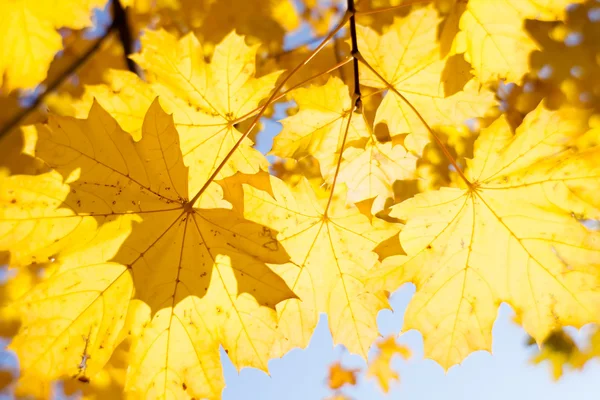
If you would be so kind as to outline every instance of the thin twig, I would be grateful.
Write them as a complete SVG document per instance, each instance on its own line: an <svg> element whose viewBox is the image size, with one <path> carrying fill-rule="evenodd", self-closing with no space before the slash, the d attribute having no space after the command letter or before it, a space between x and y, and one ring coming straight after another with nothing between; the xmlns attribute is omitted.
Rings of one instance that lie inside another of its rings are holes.
<svg viewBox="0 0 600 400"><path fill-rule="evenodd" d="M30 106L24 109L12 118L8 123L4 125L0 131L0 138L1 138L13 129L20 125L23 120L44 101L48 94L52 93L55 90L96 52L110 35L113 27L111 26L101 37L68 68L49 85L44 92L37 96L37 97Z"/></svg>
<svg viewBox="0 0 600 400"><path fill-rule="evenodd" d="M129 71L137 74L136 64L129 57L133 51L133 40L131 31L126 12L121 3L120 0L113 0L112 4L113 6L113 20L112 27L118 31L119 39L121 43L124 55L124 59Z"/></svg>

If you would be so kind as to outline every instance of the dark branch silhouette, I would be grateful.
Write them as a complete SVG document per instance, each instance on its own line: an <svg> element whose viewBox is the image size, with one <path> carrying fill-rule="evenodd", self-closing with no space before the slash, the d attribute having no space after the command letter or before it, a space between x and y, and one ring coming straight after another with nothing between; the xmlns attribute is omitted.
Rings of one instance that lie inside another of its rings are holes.
<svg viewBox="0 0 600 400"><path fill-rule="evenodd" d="M355 14L356 16L356 11L355 4L354 0L348 0L348 12L350 13L350 17L349 22L350 26L351 46L352 46L351 53L353 60L354 86L354 98L356 111L362 111L362 104L360 87L359 74L359 58L358 60L359 53L357 40L356 23Z"/></svg>

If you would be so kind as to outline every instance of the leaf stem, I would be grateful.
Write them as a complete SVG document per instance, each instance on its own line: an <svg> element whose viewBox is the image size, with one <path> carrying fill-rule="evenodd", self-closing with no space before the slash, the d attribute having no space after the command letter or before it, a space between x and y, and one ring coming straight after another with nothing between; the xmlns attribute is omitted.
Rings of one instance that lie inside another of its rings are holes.
<svg viewBox="0 0 600 400"><path fill-rule="evenodd" d="M307 57L300 63L293 68L288 74L275 88L270 96L250 124L246 131L234 145L207 180L198 192L185 206L186 211L191 211L195 203L208 187L212 183L229 160L255 127L260 119L264 114L269 106L274 100L278 93L292 76L304 66L308 64L326 45L345 25L348 21L350 17L350 13L346 12L339 23ZM234 125L230 122L232 126Z"/></svg>

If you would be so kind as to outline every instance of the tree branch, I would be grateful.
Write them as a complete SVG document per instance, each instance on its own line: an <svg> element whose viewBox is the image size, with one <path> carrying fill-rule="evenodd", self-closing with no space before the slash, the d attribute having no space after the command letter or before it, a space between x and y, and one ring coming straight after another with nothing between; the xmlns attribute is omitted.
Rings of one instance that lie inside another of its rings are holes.
<svg viewBox="0 0 600 400"><path fill-rule="evenodd" d="M113 6L113 20L112 27L118 31L119 39L121 43L126 63L129 71L137 74L136 64L129 57L133 51L132 47L133 43L132 35L125 10L122 6L120 0L113 0L112 4Z"/></svg>
<svg viewBox="0 0 600 400"><path fill-rule="evenodd" d="M362 111L362 104L360 87L359 74L359 61L358 59L359 53L357 40L356 23L355 17L356 13L355 3L354 0L347 0L348 13L350 14L349 25L350 23L351 49L351 54L353 58L354 87L354 104L356 111Z"/></svg>

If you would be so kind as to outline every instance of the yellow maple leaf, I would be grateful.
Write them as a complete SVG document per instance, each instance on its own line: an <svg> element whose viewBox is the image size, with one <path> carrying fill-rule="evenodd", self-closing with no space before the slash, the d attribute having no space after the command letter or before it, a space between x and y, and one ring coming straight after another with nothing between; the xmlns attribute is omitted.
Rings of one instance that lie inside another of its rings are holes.
<svg viewBox="0 0 600 400"><path fill-rule="evenodd" d="M210 63L205 62L202 47L194 35L189 34L179 40L163 30L155 32L147 30L142 39L142 52L133 58L144 68L149 83L144 82L133 74L126 71L113 71L109 79L111 84L87 87L85 99L77 108L77 116L82 117L87 113L94 98L114 117L121 126L135 138L139 137L143 119L147 109L158 94L161 104L167 112L172 113L180 139L184 162L190 169L190 192L197 192L241 136L235 125L237 120L243 121L251 117L246 115L256 109L272 90L280 72L275 72L259 78L254 77L254 66L257 47L245 45L244 38L232 32L216 47ZM265 157L252 147L253 143L247 138L219 173L218 179L238 173L255 173L268 167Z"/></svg>
<svg viewBox="0 0 600 400"><path fill-rule="evenodd" d="M440 22L434 7L430 6L411 12L406 18L397 18L382 36L374 30L366 27L358 26L358 45L362 56L366 61L385 81L385 82L365 66L360 68L360 82L364 85L382 89L388 88L387 82L410 103L430 126L454 125L463 123L472 118L483 116L494 103L493 93L480 88L480 83L471 76L468 68L455 68L450 76L444 72L448 64L448 59L440 57L440 47L436 34L436 28ZM414 110L402 99L390 89L377 111L374 124L386 123L392 137L403 134L409 134L405 141L406 147L419 155L429 140L429 132ZM461 82L460 89L449 87L457 82Z"/></svg>
<svg viewBox="0 0 600 400"><path fill-rule="evenodd" d="M375 344L377 345L378 352L374 359L369 362L367 374L368 376L376 378L379 385L385 393L389 392L391 382L399 381L399 375L391 367L391 361L396 354L401 356L405 359L410 358L411 354L409 349L405 346L397 344L395 336L389 336L389 337Z"/></svg>
<svg viewBox="0 0 600 400"><path fill-rule="evenodd" d="M281 266L272 266L301 300L294 299L285 301L277 305L279 328L286 339L273 348L273 356L278 356L295 347L306 347L318 320L318 312L326 312L329 317L329 326L335 343L345 345L350 352L361 355L366 358L369 347L378 336L376 317L379 310L389 307L387 299L382 292L366 290L363 282L377 261L377 255L373 250L377 244L398 229L390 224L377 226L373 224L353 206L347 206L343 196L334 197L330 203L327 199L318 200L309 184L305 179L291 190L281 181L272 176L271 180L274 196L244 184L245 209L244 216L279 231L277 239L289 251L291 263Z"/></svg>
<svg viewBox="0 0 600 400"><path fill-rule="evenodd" d="M600 214L598 199L600 172L597 162L600 147L577 151L570 146L586 129L586 113L574 110L547 111L540 106L527 117L514 136L506 119L502 116L481 133L465 176L469 183L465 189L447 188L420 194L394 207L390 215L407 221L400 235L401 246L407 255L387 258L373 278L374 288L396 289L405 282L413 282L418 288L405 314L405 329L418 329L423 334L426 355L447 368L462 361L472 351L491 348L491 330L499 304L504 301L512 306L525 330L540 344L554 328L569 325L579 326L599 321L600 289L600 233L589 230L578 222L578 218L598 218Z"/></svg>
<svg viewBox="0 0 600 400"><path fill-rule="evenodd" d="M528 59L530 52L538 48L538 44L534 40L524 29L525 19L535 19L545 21L553 21L563 18L567 5L574 3L581 2L581 0L471 0L467 2L458 1L453 12L460 17L459 24L459 32L455 39L456 52L463 52L481 81L485 82L503 77L511 81L519 81L528 68Z"/></svg>
<svg viewBox="0 0 600 400"><path fill-rule="evenodd" d="M220 187L212 182L194 205L189 199L188 170L183 163L179 140L172 118L163 112L156 99L151 105L142 126L141 138L136 142L95 102L87 120L53 116L47 126L38 126L36 155L54 170L37 176L10 176L1 179L0 249L10 251L10 266L49 262L56 266L49 277L11 305L22 316L22 327L10 346L18 354L22 371L20 387L35 391L32 381L48 382L63 377L91 378L101 370L124 333L131 332L132 345L125 391L159 398L169 393L217 399L224 385L218 351L221 344L237 367L250 366L266 369L271 343L277 338L275 305L296 295L265 263L284 264L289 258L275 238L276 232L237 216L223 199ZM137 300L130 302L134 291Z"/></svg>
<svg viewBox="0 0 600 400"><path fill-rule="evenodd" d="M8 92L20 88L33 88L45 78L50 64L56 53L62 49L62 42L61 35L55 30L64 27L80 29L91 25L91 9L103 7L107 0L78 0L74 1L56 0L40 2L35 0L15 0L0 2L0 87Z"/></svg>

